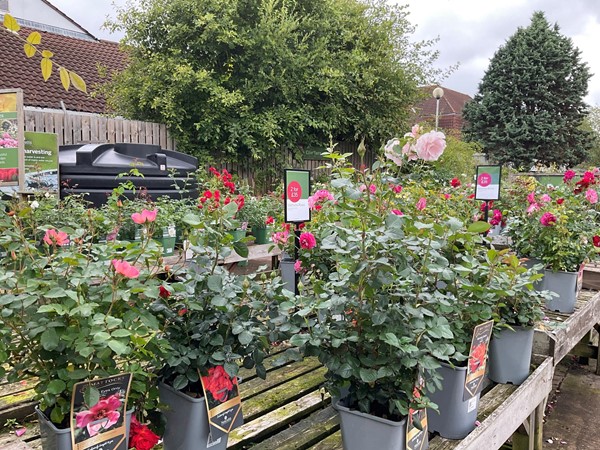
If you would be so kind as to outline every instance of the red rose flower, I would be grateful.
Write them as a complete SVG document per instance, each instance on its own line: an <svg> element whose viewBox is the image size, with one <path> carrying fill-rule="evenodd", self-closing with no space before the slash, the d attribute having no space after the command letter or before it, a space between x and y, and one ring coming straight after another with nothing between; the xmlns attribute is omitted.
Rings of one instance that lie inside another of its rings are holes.
<svg viewBox="0 0 600 450"><path fill-rule="evenodd" d="M600 247L600 236L596 235L594 236L593 237L593 243L594 247Z"/></svg>
<svg viewBox="0 0 600 450"><path fill-rule="evenodd" d="M158 442L160 438L145 425L140 424L135 417L132 417L130 426L129 443L129 448L139 450L151 450Z"/></svg>
<svg viewBox="0 0 600 450"><path fill-rule="evenodd" d="M165 299L169 298L171 294L169 290L168 290L163 286L159 286L159 295L160 297Z"/></svg>
<svg viewBox="0 0 600 450"><path fill-rule="evenodd" d="M452 187L456 188L462 185L459 179L457 178L453 178L450 183Z"/></svg>
<svg viewBox="0 0 600 450"><path fill-rule="evenodd" d="M560 198L556 200L556 203L560 205L563 204L564 200L564 198Z"/></svg>
<svg viewBox="0 0 600 450"><path fill-rule="evenodd" d="M228 375L223 366L217 366L215 367L211 367L208 371L208 376L202 376L202 382L206 391L209 391L215 400L223 402L228 398L229 391L233 389L233 383L230 376Z"/></svg>

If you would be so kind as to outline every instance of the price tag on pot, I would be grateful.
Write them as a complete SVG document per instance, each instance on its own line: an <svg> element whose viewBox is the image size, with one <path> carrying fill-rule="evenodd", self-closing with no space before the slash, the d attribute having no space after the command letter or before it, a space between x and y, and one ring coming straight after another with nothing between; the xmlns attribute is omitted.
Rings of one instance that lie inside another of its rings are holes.
<svg viewBox="0 0 600 450"><path fill-rule="evenodd" d="M489 344L493 328L493 319L475 327L473 334L469 355L462 401L466 401L479 393L483 387Z"/></svg>
<svg viewBox="0 0 600 450"><path fill-rule="evenodd" d="M201 379L208 416L210 431L210 440L214 442L220 439L234 429L243 424L243 418L241 410L241 399L238 386L238 381L237 377L231 377L225 370L223 366L216 366L208 369L208 375L200 377Z"/></svg>
<svg viewBox="0 0 600 450"><path fill-rule="evenodd" d="M83 382L75 384L72 395L70 420L72 447L75 450L127 450L126 439L126 405L132 377L131 373L127 373L106 378Z"/></svg>

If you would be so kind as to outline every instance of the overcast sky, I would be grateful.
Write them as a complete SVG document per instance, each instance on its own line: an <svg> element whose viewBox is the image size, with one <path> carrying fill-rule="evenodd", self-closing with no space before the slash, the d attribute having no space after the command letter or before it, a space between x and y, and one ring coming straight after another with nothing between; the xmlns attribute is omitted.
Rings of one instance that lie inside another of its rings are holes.
<svg viewBox="0 0 600 450"><path fill-rule="evenodd" d="M418 27L414 36L418 41L440 37L435 49L441 51L437 66L446 68L460 62L459 68L447 79L442 82L444 86L473 96L494 52L519 28L528 26L534 10L544 11L549 22L558 24L563 35L570 37L581 52L581 60L587 63L593 75L589 85L589 94L585 99L591 106L600 106L600 0L387 0L391 3L408 4L409 20ZM120 36L110 35L100 28L108 15L114 16L113 4L124 5L127 0L49 0L58 8L98 38L119 40Z"/></svg>

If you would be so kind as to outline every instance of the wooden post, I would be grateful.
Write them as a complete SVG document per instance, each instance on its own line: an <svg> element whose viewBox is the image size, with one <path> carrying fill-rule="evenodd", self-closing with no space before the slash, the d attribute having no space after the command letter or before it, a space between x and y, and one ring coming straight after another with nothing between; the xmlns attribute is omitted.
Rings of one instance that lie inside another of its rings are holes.
<svg viewBox="0 0 600 450"><path fill-rule="evenodd" d="M513 450L535 450L534 445L534 437L536 425L536 411L533 411L529 417L515 432L512 436L512 445Z"/></svg>

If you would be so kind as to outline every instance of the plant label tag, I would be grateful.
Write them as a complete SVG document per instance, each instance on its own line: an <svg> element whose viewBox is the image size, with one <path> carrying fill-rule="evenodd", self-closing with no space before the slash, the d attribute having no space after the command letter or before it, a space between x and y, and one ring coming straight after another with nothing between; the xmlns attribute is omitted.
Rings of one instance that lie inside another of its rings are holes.
<svg viewBox="0 0 600 450"><path fill-rule="evenodd" d="M422 450L428 448L428 427L426 409L416 410L418 411L409 410L408 422L407 423L406 446L407 450Z"/></svg>
<svg viewBox="0 0 600 450"><path fill-rule="evenodd" d="M125 419L127 407L127 400L132 377L131 372L111 377L82 382L75 384L72 395L70 420L71 430L71 443L73 449L80 450L104 449L109 450L127 450L125 439L127 433Z"/></svg>
<svg viewBox="0 0 600 450"><path fill-rule="evenodd" d="M163 171L167 170L166 169L166 165L162 164L160 166L160 170Z"/></svg>
<svg viewBox="0 0 600 450"><path fill-rule="evenodd" d="M469 355L463 394L463 402L477 395L483 389L483 382L485 375L487 357L489 344L494 324L493 320L477 325L474 329Z"/></svg>
<svg viewBox="0 0 600 450"><path fill-rule="evenodd" d="M585 263L582 263L579 269L577 279L577 293L578 295L581 290L583 285L584 270L585 268Z"/></svg>
<svg viewBox="0 0 600 450"><path fill-rule="evenodd" d="M243 418L241 408L241 399L238 386L238 381L237 377L229 375L223 366L216 366L208 369L208 374L201 377L202 386L207 409L210 432L209 438L211 442L216 442L231 431L243 424Z"/></svg>
<svg viewBox="0 0 600 450"><path fill-rule="evenodd" d="M476 396L469 399L467 407L467 412L471 412L476 409L478 401L478 399Z"/></svg>

